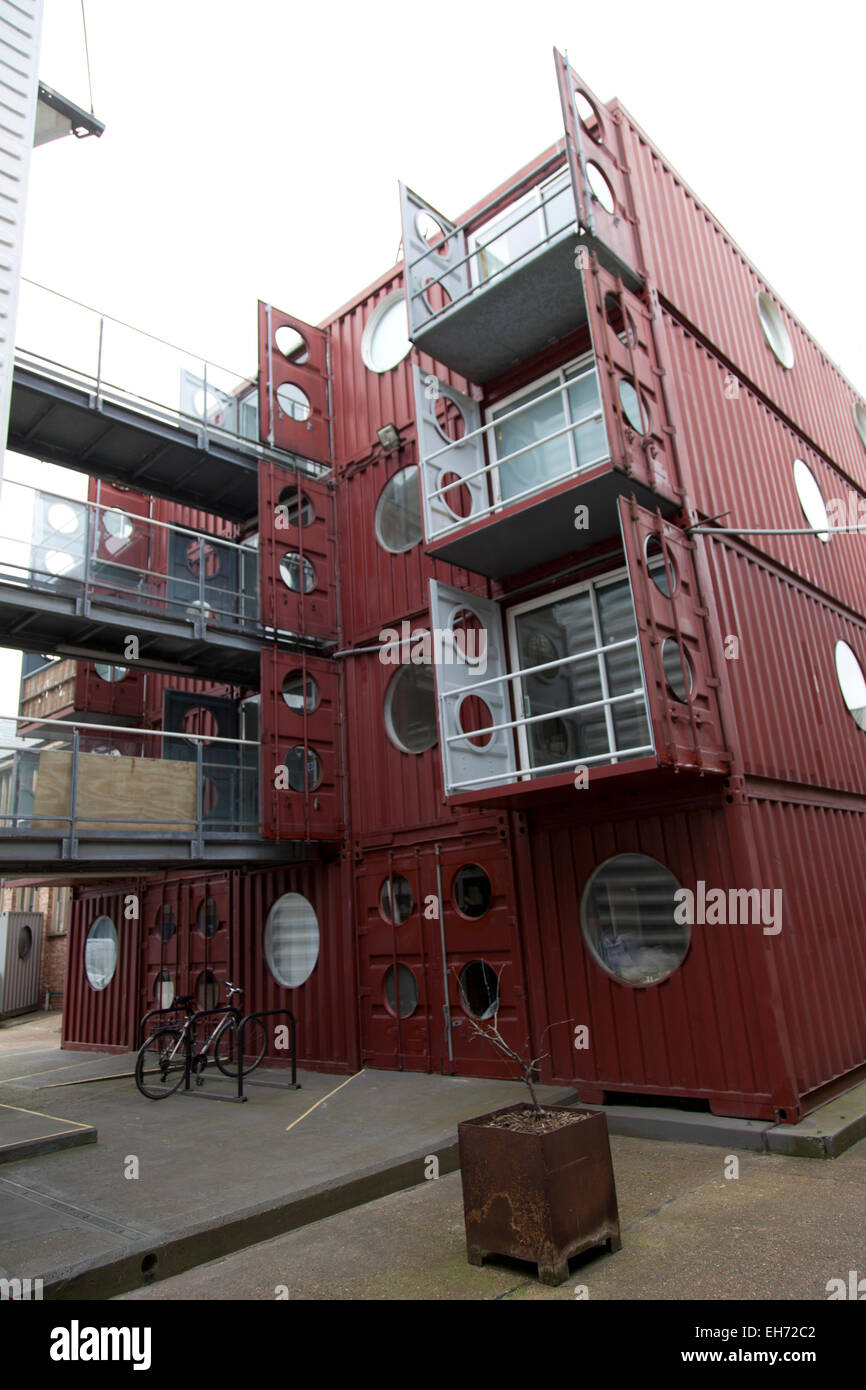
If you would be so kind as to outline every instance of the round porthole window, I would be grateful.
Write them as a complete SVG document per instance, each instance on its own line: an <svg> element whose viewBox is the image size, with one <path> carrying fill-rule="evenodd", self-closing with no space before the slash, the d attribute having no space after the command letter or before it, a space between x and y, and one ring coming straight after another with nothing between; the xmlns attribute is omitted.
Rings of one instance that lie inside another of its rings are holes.
<svg viewBox="0 0 866 1390"><path fill-rule="evenodd" d="M463 967L459 976L459 991L462 1008L472 1017L481 1020L493 1017L497 1012L499 1005L499 980L496 972L488 962L481 960L473 960Z"/></svg>
<svg viewBox="0 0 866 1390"><path fill-rule="evenodd" d="M61 577L70 571L77 563L77 557L65 551L51 550L45 554L45 567L47 572L55 577Z"/></svg>
<svg viewBox="0 0 866 1390"><path fill-rule="evenodd" d="M294 592L303 592L308 593L316 588L317 580L316 571L312 563L306 556L302 557L298 552L287 552L279 563L280 575L287 588Z"/></svg>
<svg viewBox="0 0 866 1390"><path fill-rule="evenodd" d="M829 524L827 508L822 492L812 472L802 460L795 459L793 465L794 480L800 505L810 526L817 531L817 538L827 544L830 539L830 533L825 529Z"/></svg>
<svg viewBox="0 0 866 1390"><path fill-rule="evenodd" d="M415 1011L418 1001L418 990L416 978L412 970L402 963L397 963L396 972L392 965L385 974L383 988L385 1004L390 1014L402 1018L408 1017Z"/></svg>
<svg viewBox="0 0 866 1390"><path fill-rule="evenodd" d="M300 333L290 325L284 324L277 328L274 337L275 342L278 349L284 357L300 364L306 362L308 358L308 354L306 342Z"/></svg>
<svg viewBox="0 0 866 1390"><path fill-rule="evenodd" d="M277 387L276 395L279 407L283 414L289 418L301 422L306 421L310 417L312 410L310 400L304 391L294 383L284 382Z"/></svg>
<svg viewBox="0 0 866 1390"><path fill-rule="evenodd" d="M213 937L219 929L220 923L219 909L215 899L208 898L199 905L197 917L197 925L200 933L209 938Z"/></svg>
<svg viewBox="0 0 866 1390"><path fill-rule="evenodd" d="M758 291L756 297L756 302L759 321L766 340L776 358L785 369L792 369L794 362L794 356L792 344L781 311L771 296L764 291Z"/></svg>
<svg viewBox="0 0 866 1390"><path fill-rule="evenodd" d="M54 502L48 509L47 519L50 529L65 535L71 535L79 528L80 515L71 505L64 502Z"/></svg>
<svg viewBox="0 0 866 1390"><path fill-rule="evenodd" d="M315 508L306 493L300 492L300 509L298 490L296 486L292 485L282 489L279 495L278 504L283 510L278 519L278 526L283 523L288 527L297 528L300 522L300 527L306 527L315 519Z"/></svg>
<svg viewBox="0 0 866 1390"><path fill-rule="evenodd" d="M197 539L190 542L186 549L186 560L187 566L192 574L199 575L203 570L205 578L214 579L220 570L220 554L212 543Z"/></svg>
<svg viewBox="0 0 866 1390"><path fill-rule="evenodd" d="M175 996L175 987L173 979L168 971L163 971L156 977L155 988L155 998L156 1006L160 1008L170 1008Z"/></svg>
<svg viewBox="0 0 866 1390"><path fill-rule="evenodd" d="M279 897L269 911L264 930L264 952L267 965L276 982L286 988L296 988L305 983L316 966L320 947L320 936L318 920L311 904L303 895L292 892Z"/></svg>
<svg viewBox="0 0 866 1390"><path fill-rule="evenodd" d="M619 398L623 413L629 425L641 436L645 434L648 414L645 404L639 396L631 380L624 378L619 381Z"/></svg>
<svg viewBox="0 0 866 1390"><path fill-rule="evenodd" d="M220 983L211 970L205 970L200 973L197 980L195 990L196 998L200 1008L204 1010L216 1009L219 1004Z"/></svg>
<svg viewBox="0 0 866 1390"><path fill-rule="evenodd" d="M169 941L176 932L176 917L174 907L170 904L164 904L157 913L156 924L156 930L162 941Z"/></svg>
<svg viewBox="0 0 866 1390"><path fill-rule="evenodd" d="M20 928L18 943L18 958L22 960L27 958L30 954L32 949L33 939L32 931L29 926L25 925Z"/></svg>
<svg viewBox="0 0 866 1390"><path fill-rule="evenodd" d="M87 979L92 988L97 991L104 990L111 981L116 971L118 956L118 940L115 925L108 916L98 916L89 929L85 943L85 971Z"/></svg>
<svg viewBox="0 0 866 1390"><path fill-rule="evenodd" d="M125 666L100 663L94 663L94 670L99 678L109 683L116 683L122 681L128 674L129 668Z"/></svg>
<svg viewBox="0 0 866 1390"><path fill-rule="evenodd" d="M866 731L866 679L856 655L846 642L838 640L835 649L835 661L837 677L846 707L860 729Z"/></svg>
<svg viewBox="0 0 866 1390"><path fill-rule="evenodd" d="M104 512L102 516L103 525L106 531L112 538L123 541L129 540L133 536L134 526L130 517L119 509L109 509Z"/></svg>
<svg viewBox="0 0 866 1390"><path fill-rule="evenodd" d="M286 674L282 684L282 696L289 709L294 713L312 712L317 708L319 701L319 692L317 684L311 675L304 676L300 669Z"/></svg>
<svg viewBox="0 0 866 1390"><path fill-rule="evenodd" d="M598 164L591 160L586 162L586 175L593 196L606 212L614 214L616 206L613 190L607 177Z"/></svg>
<svg viewBox="0 0 866 1390"><path fill-rule="evenodd" d="M430 665L403 665L395 675L386 690L384 714L386 729L391 740L402 752L420 754L433 747L437 740L437 721L433 671Z"/></svg>
<svg viewBox="0 0 866 1390"><path fill-rule="evenodd" d="M666 681L669 689L676 699L685 703L693 685L691 661L688 655L673 638L665 638L662 647L662 663ZM683 673L683 664L688 681L687 685Z"/></svg>
<svg viewBox="0 0 866 1390"><path fill-rule="evenodd" d="M382 882L380 893L380 904L382 913L387 921L400 925L408 919L414 907L414 899L411 886L403 875L396 873ZM392 906L392 885L393 887L393 909Z"/></svg>
<svg viewBox="0 0 866 1390"><path fill-rule="evenodd" d="M422 540L423 532L418 467L413 465L399 471L388 481L380 494L375 513L375 535L382 548L393 554L402 553L412 548Z"/></svg>
<svg viewBox="0 0 866 1390"><path fill-rule="evenodd" d="M492 886L488 875L485 870L476 864L469 864L461 867L455 875L452 885L452 897L456 907L462 916L474 919L482 917L489 909L492 899Z"/></svg>
<svg viewBox="0 0 866 1390"><path fill-rule="evenodd" d="M581 925L586 945L597 964L617 981L633 985L645 986L658 983L670 976L684 960L690 941L690 925L678 923L679 908L675 896L680 886L672 873L660 863L643 854L620 854L598 867L590 877L581 900Z"/></svg>
<svg viewBox="0 0 866 1390"><path fill-rule="evenodd" d="M665 553L661 541L657 535L649 535L645 543L645 554L649 576L657 588L665 597L669 597L676 592L676 572L670 552Z"/></svg>
<svg viewBox="0 0 866 1390"><path fill-rule="evenodd" d="M380 374L389 371L407 356L411 348L408 332L408 322L405 296L402 290L391 294L376 307L366 324L361 345L362 358L368 369Z"/></svg>
<svg viewBox="0 0 866 1390"><path fill-rule="evenodd" d="M322 775L321 761L313 749L307 749L306 755L304 745L296 745L286 754L285 763L290 791L303 792L308 789L312 791L319 785ZM306 786L305 783L305 767L306 769Z"/></svg>

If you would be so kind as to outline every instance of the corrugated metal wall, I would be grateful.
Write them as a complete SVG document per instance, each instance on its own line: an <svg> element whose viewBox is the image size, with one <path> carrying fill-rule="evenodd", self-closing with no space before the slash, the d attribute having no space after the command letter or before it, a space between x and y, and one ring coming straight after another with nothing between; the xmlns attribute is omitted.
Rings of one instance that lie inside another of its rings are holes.
<svg viewBox="0 0 866 1390"><path fill-rule="evenodd" d="M72 904L67 961L67 976L64 1000L62 1046L73 1048L85 1047L113 1051L124 1051L136 1046L140 980L139 921L124 919L124 896L141 893L139 879L125 882L86 888L75 894ZM117 968L109 984L103 990L96 990L88 982L85 969L85 944L89 930L97 917L108 916L117 930L118 946Z"/></svg>
<svg viewBox="0 0 866 1390"><path fill-rule="evenodd" d="M851 646L866 669L866 620L855 621L845 611L781 572L773 571L757 556L721 539L702 538L713 577L717 617L723 637L737 637L739 654L724 665L738 719L740 741L739 760L744 772L814 786L819 797L829 788L861 794L866 783L866 737L845 706L835 670L835 643L841 639Z"/></svg>
<svg viewBox="0 0 866 1390"><path fill-rule="evenodd" d="M525 954L533 1017L541 1026L565 1019L546 1034L552 1057L546 1068L549 1079L564 1083L576 1082L588 1098L596 1091L628 1091L702 1097L711 1100L716 1113L771 1115L785 1087L766 1001L765 939L758 927L692 927L690 948L682 966L661 984L640 990L616 982L594 962L583 941L579 904L593 869L616 854L641 852L669 868L682 886L693 888L700 878L710 885L741 884L742 872L727 813L720 808L685 807L668 813L639 813L619 819L551 819L534 821L519 875ZM589 1027L589 1048L576 1050L573 1029L581 1023Z"/></svg>
<svg viewBox="0 0 866 1390"><path fill-rule="evenodd" d="M350 881L346 877L346 867L336 859L326 862L313 862L284 868L234 875L235 921L232 967L247 990L247 1010L290 1008L297 1020L299 1057L304 1066L339 1072L356 1070L359 1065L356 970ZM277 984L265 963L263 941L267 914L282 894L291 892L303 895L313 907L319 924L320 941L318 962L308 980L295 990ZM286 1055L272 1049L271 1055L280 1060Z"/></svg>
<svg viewBox="0 0 866 1390"><path fill-rule="evenodd" d="M727 367L671 317L665 314L666 338L670 368L679 400L686 484L691 501L708 517L730 512L719 524L726 527L749 528L805 529L811 525L800 506L794 480L793 461L799 457L811 470L827 504L836 498L841 515L834 524L850 524L843 518L866 515L866 493L856 489L777 414L743 384L732 396ZM813 536L749 536L750 544L856 610L862 607L866 586L863 539L855 535L840 535L825 543Z"/></svg>
<svg viewBox="0 0 866 1390"><path fill-rule="evenodd" d="M478 593L487 593L486 580L463 569L430 559L425 553L423 542L402 553L390 553L376 540L375 517L378 501L388 481L404 468L417 465L417 446L414 427L407 432L405 448L398 454L383 456L347 475L338 492L337 499L342 585L342 617L346 644L376 642L380 631L405 617L418 617L421 627L429 609L429 578Z"/></svg>
<svg viewBox="0 0 866 1390"><path fill-rule="evenodd" d="M866 803L858 806L797 804L779 799L758 798L751 801L750 814L756 854L763 883L783 888L783 928L772 944L787 1020L798 1091L803 1094L862 1064L866 1053L866 919L860 887L866 842Z"/></svg>
<svg viewBox="0 0 866 1390"><path fill-rule="evenodd" d="M194 992L203 972L209 970L222 982L226 977L245 988L245 1010L291 1008L297 1019L299 1062L308 1067L347 1072L358 1067L357 992L350 877L338 858L254 872L216 871L210 874L160 875L79 889L73 905L70 932L63 1047L85 1046L121 1051L137 1047L138 1020L157 1004L155 979L165 969L178 993ZM284 893L301 893L312 905L320 927L319 959L307 982L293 990L279 985L267 967L264 949L264 928L270 910ZM84 966L84 945L89 927L100 914L109 916L118 930L118 967L108 987L98 992L88 983ZM214 901L219 924L209 937L202 929L202 905ZM129 893L139 896L139 922L124 922L124 899ZM164 940L160 932L160 911L165 904L173 911L173 929ZM277 1061L286 1061L286 1051L273 1048L275 1019L269 1022L270 1055Z"/></svg>
<svg viewBox="0 0 866 1390"><path fill-rule="evenodd" d="M622 128L644 254L657 289L737 367L855 481L866 486L866 455L854 426L852 402L862 399L779 299L708 210L697 199L623 108L613 105L624 116ZM774 358L762 332L754 300L759 291L768 292L777 304L793 345L795 364L787 371Z"/></svg>

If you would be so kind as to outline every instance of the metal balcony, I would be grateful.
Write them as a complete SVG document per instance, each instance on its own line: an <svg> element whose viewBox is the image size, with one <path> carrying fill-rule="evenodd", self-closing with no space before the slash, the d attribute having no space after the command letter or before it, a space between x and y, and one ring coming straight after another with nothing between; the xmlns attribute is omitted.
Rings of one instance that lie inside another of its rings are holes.
<svg viewBox="0 0 866 1390"><path fill-rule="evenodd" d="M259 744L252 741L64 721L0 718L0 868L5 873L31 872L74 862L79 871L186 864L269 862L294 858L293 845L275 846L261 839L259 827Z"/></svg>
<svg viewBox="0 0 866 1390"><path fill-rule="evenodd" d="M138 642L136 665L241 684L257 684L263 631L259 618L258 557L255 548L110 506L64 498L6 480L3 484L0 505L0 644L10 647L122 663L129 635Z"/></svg>
<svg viewBox="0 0 866 1390"><path fill-rule="evenodd" d="M504 578L618 535L617 496L627 493L646 506L672 510L672 504L613 465L594 361L590 354L523 388L518 399L489 409L485 421L477 403L441 382L432 398L418 369L414 370L425 532L429 552L445 561L492 578ZM449 438L442 426L449 421L453 438ZM459 429L452 428L459 415Z"/></svg>
<svg viewBox="0 0 866 1390"><path fill-rule="evenodd" d="M258 461L265 457L282 457L311 476L320 476L323 467L261 444L255 381L27 280L21 281L8 435L8 449L240 522L256 515Z"/></svg>
<svg viewBox="0 0 866 1390"><path fill-rule="evenodd" d="M570 176L558 152L534 172L535 185L519 185L504 198L499 198L460 224L452 224L411 190L401 185L401 196L410 336L416 347L472 382L485 383L586 323L586 306L576 262L580 246Z"/></svg>

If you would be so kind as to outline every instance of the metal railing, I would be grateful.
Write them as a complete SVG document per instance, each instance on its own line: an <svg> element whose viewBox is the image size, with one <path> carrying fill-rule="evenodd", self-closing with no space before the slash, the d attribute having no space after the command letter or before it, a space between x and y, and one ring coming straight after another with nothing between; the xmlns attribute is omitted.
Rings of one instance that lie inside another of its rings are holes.
<svg viewBox="0 0 866 1390"><path fill-rule="evenodd" d="M61 834L70 840L71 853L79 840L179 839L201 847L207 839L248 838L259 833L259 743L200 733L154 730L61 719L0 716L0 834L22 838Z"/></svg>
<svg viewBox="0 0 866 1390"><path fill-rule="evenodd" d="M407 263L407 274L430 261L430 273L419 287L410 293L410 300L424 299L427 312L423 327L484 290L501 277L512 273L515 268L568 231L576 229L576 212L563 224L550 223L547 214L550 204L572 187L567 166L556 175L545 174L545 181L516 190L512 206L530 198L525 209L516 208L513 219L505 220L509 205L497 198L443 235L429 241L428 250ZM485 250L531 217L541 218L543 233L535 242L491 271L482 270L481 263ZM443 297L448 300L437 309L430 301L430 291L463 266L467 267L468 286L461 295ZM442 269L441 250L456 238L469 249ZM478 235L488 223L493 224L491 238L479 244ZM530 196L538 192L538 202Z"/></svg>
<svg viewBox="0 0 866 1390"><path fill-rule="evenodd" d="M260 443L257 374L240 373L29 279L21 278L17 316L15 363L68 385L84 388L92 395L97 409L102 401L129 406L163 422L196 427L202 448L217 440L258 456L276 456L294 460L294 456ZM315 476L327 471L323 466L300 460L303 470ZM282 414L282 405L275 401L274 409Z"/></svg>
<svg viewBox="0 0 866 1390"><path fill-rule="evenodd" d="M200 631L205 627L259 629L258 556L254 547L122 509L116 505L63 497L5 479L0 490L0 583L74 596L82 601L86 613L92 603L183 619Z"/></svg>
<svg viewBox="0 0 866 1390"><path fill-rule="evenodd" d="M597 422L605 423L601 406L575 419L570 418L570 405L567 393L593 368L560 381L548 390L521 403L465 434L461 438L424 455L422 464L437 463L439 469L456 474L457 479L426 492L429 501L453 495L461 484L468 484L479 478L486 479L487 501L480 507L473 507L471 516L456 517L448 526L438 527L429 539L437 539L469 523L486 518L552 486L608 460L610 456L606 438L604 448L587 459L580 459L575 438L578 429ZM497 456L490 435L504 424L532 410L537 406L557 396L561 397L566 423L545 435L502 456ZM515 461L560 439L567 438L569 442L567 466L530 483L524 488L503 494L501 470ZM446 463L478 440L478 452L483 454L483 461L470 471L446 470Z"/></svg>
<svg viewBox="0 0 866 1390"><path fill-rule="evenodd" d="M642 682L637 688L615 695L604 693L600 698L516 718L483 724L477 729L446 735L444 741L447 745L464 744L481 739L487 743L498 731L513 731L519 756L516 770L450 783L450 793L520 780L598 765L611 764L654 753L653 742L632 746L619 747L611 711L618 705L638 706L650 730L649 708L645 689ZM608 752L584 756L577 755L553 763L539 764L525 756L519 732L551 721L575 718L598 711L604 712ZM524 680L528 677L573 666L580 662L600 659L613 652L630 649L635 652L640 670L639 642L636 636L586 650L537 665L471 682L441 692L441 699L460 701L487 688ZM607 680L602 677L602 689L607 691Z"/></svg>

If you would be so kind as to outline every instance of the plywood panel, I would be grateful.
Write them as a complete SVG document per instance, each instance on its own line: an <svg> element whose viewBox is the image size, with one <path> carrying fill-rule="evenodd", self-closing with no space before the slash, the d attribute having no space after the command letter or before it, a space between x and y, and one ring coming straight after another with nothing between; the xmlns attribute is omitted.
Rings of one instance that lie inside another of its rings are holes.
<svg viewBox="0 0 866 1390"><path fill-rule="evenodd" d="M91 754L80 754L76 814L81 823L80 829L146 831L169 827L175 832L190 833L195 829L196 799L196 768L192 763ZM63 829L67 822L50 818L69 814L71 791L72 753L54 750L41 753L36 778L33 815L37 820L37 829Z"/></svg>

